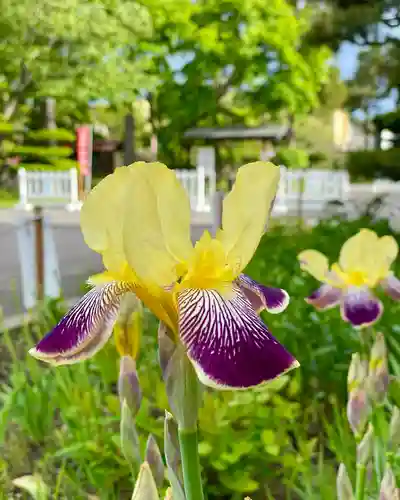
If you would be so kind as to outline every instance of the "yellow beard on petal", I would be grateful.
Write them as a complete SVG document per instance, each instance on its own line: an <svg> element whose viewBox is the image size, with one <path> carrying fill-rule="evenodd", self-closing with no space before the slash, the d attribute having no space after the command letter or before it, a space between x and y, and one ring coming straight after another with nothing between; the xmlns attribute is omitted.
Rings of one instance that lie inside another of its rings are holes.
<svg viewBox="0 0 400 500"><path fill-rule="evenodd" d="M202 289L212 289L217 291L226 297L232 293L232 283L237 276L235 270L229 265L223 245L219 240L212 238L208 232L206 231L195 246L191 260L186 265L186 271L182 276L181 281L174 288L175 294L187 288Z"/></svg>
<svg viewBox="0 0 400 500"><path fill-rule="evenodd" d="M339 279L335 280L331 280L327 279L326 282L331 285L340 288L346 288L351 286L358 287L363 287L374 288L378 284L380 280L384 279L389 273L389 269L371 269L370 272L361 271L356 269L347 271L348 272L343 271L337 263L332 265L331 270L334 275Z"/></svg>

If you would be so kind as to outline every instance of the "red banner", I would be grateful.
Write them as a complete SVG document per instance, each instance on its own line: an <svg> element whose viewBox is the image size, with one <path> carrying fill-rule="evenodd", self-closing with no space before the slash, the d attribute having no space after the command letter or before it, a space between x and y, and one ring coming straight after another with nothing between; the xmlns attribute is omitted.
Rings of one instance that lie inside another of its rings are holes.
<svg viewBox="0 0 400 500"><path fill-rule="evenodd" d="M80 172L82 176L87 176L91 173L92 161L92 127L84 125L77 128L77 159L80 168Z"/></svg>

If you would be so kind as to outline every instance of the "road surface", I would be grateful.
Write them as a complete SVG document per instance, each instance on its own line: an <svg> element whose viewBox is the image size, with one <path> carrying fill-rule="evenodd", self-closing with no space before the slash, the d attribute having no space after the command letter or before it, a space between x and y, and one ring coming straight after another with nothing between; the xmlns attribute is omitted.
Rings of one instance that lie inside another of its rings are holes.
<svg viewBox="0 0 400 500"><path fill-rule="evenodd" d="M88 248L83 241L79 226L79 213L71 213L61 210L52 209L46 211L52 223L53 231L61 276L61 285L65 298L72 298L81 294L83 285L88 276L102 270L102 265L100 256ZM24 312L21 297L21 283L16 226L19 218L28 214L11 209L2 209L0 213L0 305L3 311L3 315L7 317ZM192 237L195 242L203 230L209 226L206 219L196 219L192 229Z"/></svg>

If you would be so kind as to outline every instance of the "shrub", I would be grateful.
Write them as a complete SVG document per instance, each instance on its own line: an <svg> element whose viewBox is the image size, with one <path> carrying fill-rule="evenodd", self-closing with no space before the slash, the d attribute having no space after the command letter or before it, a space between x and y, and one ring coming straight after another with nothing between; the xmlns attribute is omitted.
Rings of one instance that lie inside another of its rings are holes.
<svg viewBox="0 0 400 500"><path fill-rule="evenodd" d="M273 161L278 164L283 165L288 168L306 168L309 163L309 155L307 151L302 149L290 147L286 148L282 147L278 149Z"/></svg>
<svg viewBox="0 0 400 500"><path fill-rule="evenodd" d="M387 150L361 151L351 152L347 154L346 163L346 168L348 171L352 180L357 181L369 180L382 177L399 181L400 179L400 148L394 148Z"/></svg>

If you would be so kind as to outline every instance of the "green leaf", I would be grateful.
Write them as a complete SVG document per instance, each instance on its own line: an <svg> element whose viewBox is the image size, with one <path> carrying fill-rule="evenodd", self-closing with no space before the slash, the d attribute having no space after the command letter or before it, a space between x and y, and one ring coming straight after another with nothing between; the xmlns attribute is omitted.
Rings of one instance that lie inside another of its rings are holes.
<svg viewBox="0 0 400 500"><path fill-rule="evenodd" d="M198 450L200 456L205 456L210 455L213 449L212 445L209 442L203 441L199 443Z"/></svg>
<svg viewBox="0 0 400 500"><path fill-rule="evenodd" d="M275 432L269 429L265 430L264 430L261 435L262 440L265 445L268 446L275 443L276 442L275 433Z"/></svg>
<svg viewBox="0 0 400 500"><path fill-rule="evenodd" d="M240 493L250 493L255 491L259 488L259 483L250 477L248 473L244 471L236 471L232 474L221 474L220 478L223 485L233 491Z"/></svg>

